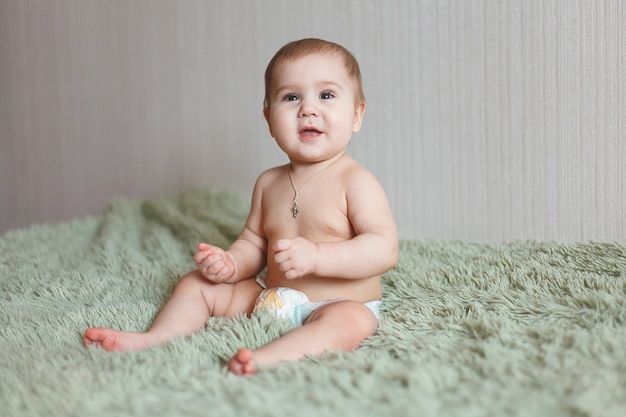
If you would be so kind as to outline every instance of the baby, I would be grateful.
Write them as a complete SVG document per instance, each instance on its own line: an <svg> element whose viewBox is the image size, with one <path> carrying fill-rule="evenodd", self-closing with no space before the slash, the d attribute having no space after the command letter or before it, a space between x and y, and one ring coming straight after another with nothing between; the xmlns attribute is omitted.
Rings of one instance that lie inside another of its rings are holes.
<svg viewBox="0 0 626 417"><path fill-rule="evenodd" d="M198 267L182 278L148 330L141 334L102 328L88 328L83 341L86 346L97 344L107 350L139 350L202 329L210 316L233 317L241 313L252 314L255 310L272 309L280 316L290 318L297 326L282 337L256 350L241 348L227 363L228 370L241 375L255 373L258 365L269 365L284 361L296 361L307 355L318 355L329 350L354 350L377 329L381 289L380 276L395 266L398 259L398 243L397 230L385 192L374 176L345 152L352 135L360 130L366 105L362 89L358 63L350 52L338 44L318 39L302 39L283 46L271 60L265 73L265 96L263 112L271 135L288 157L290 163L264 171L257 180L253 192L250 212L243 230L237 240L226 250L201 242L194 257ZM268 269L264 280L256 276L266 265Z"/></svg>

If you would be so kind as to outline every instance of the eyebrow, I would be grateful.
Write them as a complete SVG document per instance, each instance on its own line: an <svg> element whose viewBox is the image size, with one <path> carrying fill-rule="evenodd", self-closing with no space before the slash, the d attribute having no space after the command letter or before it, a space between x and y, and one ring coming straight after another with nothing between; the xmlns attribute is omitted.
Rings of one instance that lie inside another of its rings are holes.
<svg viewBox="0 0 626 417"><path fill-rule="evenodd" d="M321 81L315 84L320 88L330 86L340 90L343 91L344 89L340 84L332 81ZM289 84L278 87L275 91L275 94L278 94L284 91L298 90L298 87L295 85Z"/></svg>

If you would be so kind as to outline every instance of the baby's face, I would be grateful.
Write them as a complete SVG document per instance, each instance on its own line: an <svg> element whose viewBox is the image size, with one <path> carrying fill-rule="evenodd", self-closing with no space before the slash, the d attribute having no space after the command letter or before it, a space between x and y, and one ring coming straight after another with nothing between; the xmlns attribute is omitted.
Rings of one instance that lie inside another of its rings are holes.
<svg viewBox="0 0 626 417"><path fill-rule="evenodd" d="M330 54L312 54L283 63L275 68L271 89L268 96L269 106L264 112L272 135L277 143L292 161L317 162L327 160L344 151L350 141L352 134L359 131L365 104L355 102L356 93L354 80L350 78L341 60Z"/></svg>

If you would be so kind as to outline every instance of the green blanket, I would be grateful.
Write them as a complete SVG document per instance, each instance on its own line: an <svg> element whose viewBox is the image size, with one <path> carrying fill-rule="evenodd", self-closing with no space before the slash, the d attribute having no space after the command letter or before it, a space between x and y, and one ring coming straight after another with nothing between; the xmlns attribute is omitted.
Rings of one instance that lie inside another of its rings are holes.
<svg viewBox="0 0 626 417"><path fill-rule="evenodd" d="M180 277L194 267L192 255L199 240L226 246L238 235L247 214L248 200L221 190L198 189L143 201L116 200L101 216L7 232L0 239L0 416L342 416L616 416L626 415L626 245L613 243L559 243L517 242L492 245L432 240L403 240L398 267L384 276L384 299L379 330L356 351L347 353L329 352L322 356L268 368L251 377L237 377L224 371L223 364L240 346L259 347L289 330L290 324L263 313L252 318L210 319L205 330L142 352L114 353L82 346L83 330L91 326L108 326L138 332L148 327Z"/></svg>

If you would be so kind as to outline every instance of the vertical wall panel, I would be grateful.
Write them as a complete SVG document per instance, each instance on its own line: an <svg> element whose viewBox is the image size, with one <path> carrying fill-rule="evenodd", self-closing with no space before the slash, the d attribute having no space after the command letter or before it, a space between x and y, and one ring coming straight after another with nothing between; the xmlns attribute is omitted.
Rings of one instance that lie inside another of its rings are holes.
<svg viewBox="0 0 626 417"><path fill-rule="evenodd" d="M261 113L263 71L270 57L284 42L309 35L344 43L361 62L368 107L363 128L350 145L350 152L376 174L387 190L403 237L429 237L483 241L520 239L591 240L626 240L626 140L625 136L626 20L623 0L467 0L401 0L397 1L319 0L251 2L242 0L170 1L152 0L0 0L0 232L36 222L61 220L101 212L115 196L142 197L199 186L223 186L248 194L260 170L286 161L269 136Z"/></svg>

